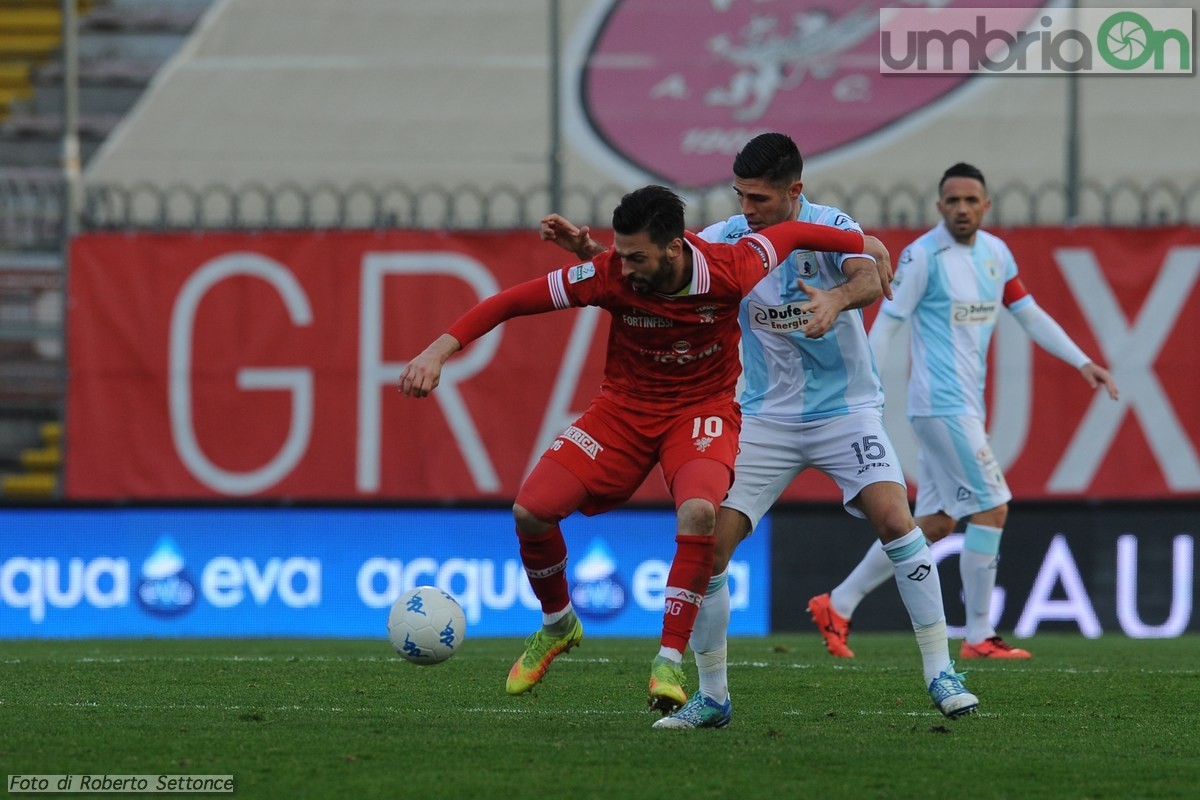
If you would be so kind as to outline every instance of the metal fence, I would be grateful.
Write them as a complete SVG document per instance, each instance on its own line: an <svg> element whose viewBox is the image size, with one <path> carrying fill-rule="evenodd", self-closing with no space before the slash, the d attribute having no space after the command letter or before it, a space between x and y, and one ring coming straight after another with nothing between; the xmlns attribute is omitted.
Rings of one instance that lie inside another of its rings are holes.
<svg viewBox="0 0 1200 800"><path fill-rule="evenodd" d="M551 209L549 187L459 185L455 187L357 184L341 187L330 184L269 186L253 183L240 186L87 185L83 190L78 231L272 230L277 229L420 229L465 230L526 229L553 209L582 224L607 226L613 208L628 187L609 185L599 187L565 186L560 208ZM993 186L989 226L1088 224L1119 226L1200 225L1200 180L1184 186L1164 181L1142 184L1126 181L1109 184L1083 183L1077 218L1067 220L1067 188L1057 181L1034 185L1011 183ZM64 182L57 172L23 170L0 174L0 250L55 250L61 247L64 218ZM936 222L936 187L912 184L843 186L825 182L807 195L814 202L837 206L868 227L926 227ZM738 212L734 196L727 186L696 192L682 191L689 198L689 224L694 228Z"/></svg>
<svg viewBox="0 0 1200 800"><path fill-rule="evenodd" d="M49 169L23 169L19 170L0 171L0 250L48 251L61 249L63 237L63 215L65 206L64 181L60 171Z"/></svg>

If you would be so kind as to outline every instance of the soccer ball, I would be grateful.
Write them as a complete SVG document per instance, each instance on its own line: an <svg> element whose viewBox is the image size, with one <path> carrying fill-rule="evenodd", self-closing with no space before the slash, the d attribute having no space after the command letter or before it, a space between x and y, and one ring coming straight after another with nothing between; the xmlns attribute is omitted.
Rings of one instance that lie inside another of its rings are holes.
<svg viewBox="0 0 1200 800"><path fill-rule="evenodd" d="M464 613L459 603L449 594L433 586L420 586L407 591L394 603L389 613L388 626L389 639L398 654L412 663L426 665L444 662L452 656L462 644L466 627Z"/></svg>

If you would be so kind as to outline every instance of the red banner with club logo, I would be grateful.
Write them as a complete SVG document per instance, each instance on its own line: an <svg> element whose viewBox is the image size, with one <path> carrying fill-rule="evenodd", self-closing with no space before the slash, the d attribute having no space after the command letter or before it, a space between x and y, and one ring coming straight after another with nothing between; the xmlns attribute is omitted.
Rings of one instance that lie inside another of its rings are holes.
<svg viewBox="0 0 1200 800"><path fill-rule="evenodd" d="M450 360L439 388L429 399L404 399L393 386L403 365L479 299L568 262L571 258L531 233L298 232L266 234L84 235L72 244L70 279L66 494L73 499L261 498L417 502L508 501L543 450L584 408L600 382L608 317L592 308L514 319ZM1200 231L1191 228L998 230L1015 254L1023 280L1040 303L1095 360L1111 368L1122 389L1119 403L1089 388L1075 370L1036 347L1006 314L993 339L989 431L1017 499L1200 497L1200 294ZM827 477L811 473L796 480L783 499L835 501L841 497ZM889 427L907 467L914 456L902 419L889 412ZM656 472L634 500L662 502L667 494ZM888 231L882 235L895 256L920 231ZM903 377L887 383L889 404L903 406Z"/></svg>

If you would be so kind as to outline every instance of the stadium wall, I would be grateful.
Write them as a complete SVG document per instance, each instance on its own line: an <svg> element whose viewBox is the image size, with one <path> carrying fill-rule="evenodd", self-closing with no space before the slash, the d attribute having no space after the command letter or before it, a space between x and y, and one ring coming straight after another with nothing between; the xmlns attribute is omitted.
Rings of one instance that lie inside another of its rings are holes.
<svg viewBox="0 0 1200 800"><path fill-rule="evenodd" d="M468 637L524 635L537 618L537 605L521 570L508 509L407 509L348 507L77 507L0 509L0 630L5 638L145 637L351 637L384 639L388 606L413 585L435 584L455 594L467 613ZM993 607L998 627L1022 639L1043 632L1169 639L1200 628L1194 613L1198 504L1017 504L1013 508ZM790 506L774 510L737 552L730 569L732 636L812 630L803 608L808 598L836 586L871 543L870 527L831 505ZM568 568L574 603L593 636L652 636L660 630L664 584L673 550L673 512L639 507L592 518L574 517L563 528L573 557ZM866 599L854 616L855 630L906 630L910 624L890 582ZM961 537L953 535L936 546L952 637L961 635L957 554Z"/></svg>
<svg viewBox="0 0 1200 800"><path fill-rule="evenodd" d="M451 361L437 394L419 401L402 397L392 388L405 362L479 299L564 264L559 250L538 242L533 232L449 233L410 231L338 232L81 235L73 244L69 312L66 495L70 500L272 500L446 503L510 501L530 466L591 399L601 379L607 317L594 308L512 320ZM1017 497L1026 500L1200 499L1200 382L1193 343L1200 339L1200 231L1180 227L1157 229L1048 228L1001 230L1034 297L1094 359L1110 367L1122 389L1118 403L1090 389L1072 368L1039 349L1003 314L992 355L989 426L994 450ZM888 424L907 472L914 476L915 448L903 411L907 347L897 346L884 369ZM787 501L837 501L838 493L824 477L806 474L784 496ZM642 502L665 502L666 491L656 473L634 498ZM894 230L880 233L895 254L919 232ZM865 310L869 325L878 305Z"/></svg>
<svg viewBox="0 0 1200 800"><path fill-rule="evenodd" d="M5 638L203 636L266 637L349 637L385 639L387 612L396 598L412 586L435 584L454 594L465 610L469 636L523 636L541 612L520 564L510 509L447 509L227 507L173 507L0 508L0 635ZM564 531L572 556L569 572L573 602L593 636L648 636L660 632L666 577L674 551L674 512L645 509L570 520ZM770 522L731 563L732 632L737 636L769 633Z"/></svg>
<svg viewBox="0 0 1200 800"><path fill-rule="evenodd" d="M1022 639L1043 632L1077 633L1090 638L1116 634L1139 638L1169 638L1200 629L1195 613L1196 534L1200 527L1200 505L1193 502L1142 504L1108 503L1034 503L1017 501L1011 505L991 609L995 626ZM874 539L870 526L834 506L776 510L772 515L772 579L771 618L773 631L811 631L805 607L808 598L834 588L857 564ZM932 546L937 558L951 637L963 636L962 584L957 563L963 536L957 532ZM909 621L895 586L890 580L860 603L853 620L855 631L907 629Z"/></svg>

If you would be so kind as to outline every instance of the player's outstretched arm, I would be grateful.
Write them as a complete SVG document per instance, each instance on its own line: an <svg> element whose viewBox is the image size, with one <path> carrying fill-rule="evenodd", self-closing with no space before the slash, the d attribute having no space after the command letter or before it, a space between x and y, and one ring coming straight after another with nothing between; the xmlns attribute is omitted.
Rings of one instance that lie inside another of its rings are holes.
<svg viewBox="0 0 1200 800"><path fill-rule="evenodd" d="M1084 378L1093 389L1103 386L1107 391L1112 400L1119 400L1119 391L1115 381L1107 370L1090 361L1079 368Z"/></svg>
<svg viewBox="0 0 1200 800"><path fill-rule="evenodd" d="M559 214L550 214L543 218L540 225L540 236L543 241L551 242L586 261L605 251L606 247L590 237L590 228L586 226L578 227Z"/></svg>
<svg viewBox="0 0 1200 800"><path fill-rule="evenodd" d="M787 254L795 250L809 250L853 254L861 254L866 252L866 236L854 230L844 230L830 226L794 221L789 221L767 227L740 240L744 242L762 237L769 241L775 252L778 262L782 262ZM879 247L886 256L886 250L880 242Z"/></svg>
<svg viewBox="0 0 1200 800"><path fill-rule="evenodd" d="M399 379L399 390L403 395L420 398L428 396L439 384L443 366L450 356L462 348L457 339L449 334L443 334L406 365Z"/></svg>
<svg viewBox="0 0 1200 800"><path fill-rule="evenodd" d="M560 273L552 273L547 277L536 278L505 290L484 300L464 314L452 326L406 366L399 381L399 390L407 396L426 397L438 384L443 365L451 355L507 320L517 316L537 314L568 306L567 300L557 305L547 282L560 277Z"/></svg>
<svg viewBox="0 0 1200 800"><path fill-rule="evenodd" d="M1041 308L1019 283L1019 279L1015 278L1009 284L1016 284L1022 294L1018 310L1012 312L1014 317L1034 342L1051 354L1075 366L1093 389L1103 386L1113 400L1118 399L1118 388L1110 373L1092 361L1049 314ZM1006 287L1006 298L1010 288Z"/></svg>

